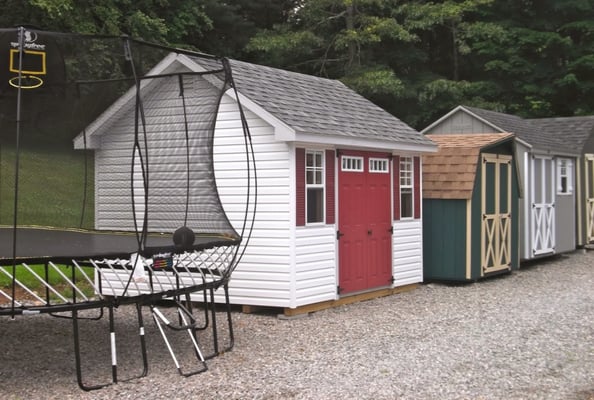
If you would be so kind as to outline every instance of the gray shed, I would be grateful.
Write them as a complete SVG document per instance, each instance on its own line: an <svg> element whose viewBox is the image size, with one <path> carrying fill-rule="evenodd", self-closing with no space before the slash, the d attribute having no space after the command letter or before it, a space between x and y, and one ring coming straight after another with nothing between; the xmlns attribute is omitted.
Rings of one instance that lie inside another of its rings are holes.
<svg viewBox="0 0 594 400"><path fill-rule="evenodd" d="M533 119L529 121L551 135L555 135L580 153L575 172L576 183L575 188L577 202L576 207L577 219L576 230L577 245L581 246L594 243L594 116L581 116L577 117L568 117ZM558 186L566 184L558 176Z"/></svg>
<svg viewBox="0 0 594 400"><path fill-rule="evenodd" d="M574 250L578 244L576 224L577 219L576 206L576 167L582 153L574 144L555 132L545 128L542 123L512 115L473 107L458 106L423 130L424 134L457 134L510 132L516 135L516 156L523 194L520 206L520 241L521 245L520 258L525 260Z"/></svg>

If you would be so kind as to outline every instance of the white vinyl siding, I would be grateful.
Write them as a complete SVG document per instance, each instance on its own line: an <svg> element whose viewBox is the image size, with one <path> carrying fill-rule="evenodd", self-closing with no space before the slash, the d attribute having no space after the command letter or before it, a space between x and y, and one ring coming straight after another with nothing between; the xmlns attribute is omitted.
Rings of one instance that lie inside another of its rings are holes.
<svg viewBox="0 0 594 400"><path fill-rule="evenodd" d="M273 127L244 107L245 112L255 151L257 180L257 207L255 224L249 244L241 261L232 275L230 282L230 300L233 304L288 307L291 299L292 256L294 246L290 240L291 230L291 211L289 199L291 195L291 180L289 155L289 146L275 139ZM240 230L245 210L246 190L245 146L243 142L241 122L236 102L231 96L225 95L220 106L215 134L214 168L218 191L224 208L234 227ZM222 293L218 293L217 300L222 302Z"/></svg>
<svg viewBox="0 0 594 400"><path fill-rule="evenodd" d="M412 220L397 221L394 223L393 246L393 267L394 287L422 282L423 278L422 243L422 219Z"/></svg>
<svg viewBox="0 0 594 400"><path fill-rule="evenodd" d="M185 127L181 116L171 117L170 108L179 108L181 101L179 94L179 87L176 80L164 80L158 91L159 101L155 101L155 92L145 89L143 93L145 118L147 122L146 134L150 142L151 188L151 214L149 231L173 232L178 226L173 226L174 221L183 220L184 206L172 207L171 204L184 205L186 196L187 160L185 137ZM134 226L131 185L135 187L135 197L138 213L142 211L144 196L141 190L136 190L143 187L139 168L135 168L135 177L141 180L130 182L131 163L134 145L133 108L127 103L117 115L125 117L109 121L109 127L101 137L101 145L95 154L95 228L105 230L132 230ZM186 100L190 108L194 104L214 101L212 97L203 99L200 95L191 96L200 90L189 92ZM188 114L188 124L197 127L206 118L199 112ZM199 171L205 168L199 161L194 161L189 170ZM203 79L198 85L203 86L205 92L213 86ZM171 185L177 180L180 185Z"/></svg>
<svg viewBox="0 0 594 400"><path fill-rule="evenodd" d="M329 226L309 227L297 229L296 234L296 255L294 283L295 297L292 307L316 303L336 299L337 295L337 284L336 235L336 228L334 224Z"/></svg>
<svg viewBox="0 0 594 400"><path fill-rule="evenodd" d="M320 225L295 229L290 198L295 194L291 186L294 178L289 169L294 163L290 156L289 145L275 140L273 128L250 111L246 111L257 160L258 197L257 216L253 232L245 254L230 280L230 301L235 304L294 308L303 305L336 299L336 251L335 226ZM244 157L239 148L232 150L233 146L240 146L241 127L235 101L226 95L220 108L215 137L215 174L220 197L227 213L236 229L241 220L232 218L231 210L238 209L237 217L242 217L245 198L237 187L237 181L243 181L242 165L236 161ZM222 301L221 292L217 297L217 301Z"/></svg>

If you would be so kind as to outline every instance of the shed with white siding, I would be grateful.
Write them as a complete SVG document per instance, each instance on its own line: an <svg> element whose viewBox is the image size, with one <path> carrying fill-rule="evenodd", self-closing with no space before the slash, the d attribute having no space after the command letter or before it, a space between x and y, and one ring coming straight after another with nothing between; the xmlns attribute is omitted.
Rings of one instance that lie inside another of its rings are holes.
<svg viewBox="0 0 594 400"><path fill-rule="evenodd" d="M337 81L231 60L235 85L252 136L257 170L257 208L253 232L243 257L230 280L229 290L231 304L278 307L292 309L378 289L392 288L422 282L421 154L437 150L434 143L393 116ZM214 168L218 191L227 215L234 225L243 222L246 191L237 184L245 181L244 149L240 113L232 88L221 100L216 124L214 144ZM95 151L96 229L113 229L110 216L117 211L117 201L128 201L125 194L116 199L102 196L103 188L112 185L114 165L129 164L129 154L121 151L118 143L128 140L118 128L118 114L127 112L128 99L124 96L87 130L87 146ZM182 70L203 71L209 61L172 53L155 68L162 73ZM175 143L171 143L171 154L175 153ZM158 86L145 90L165 90Z"/></svg>

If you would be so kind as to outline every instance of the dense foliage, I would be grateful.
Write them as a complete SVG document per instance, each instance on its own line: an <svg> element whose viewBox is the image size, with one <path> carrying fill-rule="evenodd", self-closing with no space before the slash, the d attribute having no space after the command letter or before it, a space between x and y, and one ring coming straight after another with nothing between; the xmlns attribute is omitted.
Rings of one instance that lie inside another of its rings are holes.
<svg viewBox="0 0 594 400"><path fill-rule="evenodd" d="M411 125L420 129L458 104L473 105L530 117L585 115L594 114L594 0L245 0L107 0L99 2L88 0L4 0L0 23L4 27L26 24L49 30L72 31L87 33L128 34L150 40L340 80Z"/></svg>

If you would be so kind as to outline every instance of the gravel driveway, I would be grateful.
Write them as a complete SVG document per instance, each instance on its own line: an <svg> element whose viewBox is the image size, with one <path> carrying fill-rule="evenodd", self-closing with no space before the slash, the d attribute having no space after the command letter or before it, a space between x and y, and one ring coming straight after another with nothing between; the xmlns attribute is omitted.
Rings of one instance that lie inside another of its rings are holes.
<svg viewBox="0 0 594 400"><path fill-rule="evenodd" d="M82 392L76 384L71 327L71 321L43 315L0 319L0 399L397 399L594 399L594 251L580 251L529 265L512 274L472 284L426 284L413 291L318 312L291 320L278 319L274 312L251 314L233 313L236 342L233 350L208 362L209 371L187 378L179 376L148 313L146 317L150 369L147 377L124 382L94 392ZM108 320L104 318L99 321L82 323L85 380L94 381L109 375ZM134 310L128 306L117 309L119 377L133 376L139 369ZM186 348L186 336L176 334L172 345ZM184 368L193 366L187 350L182 360Z"/></svg>

